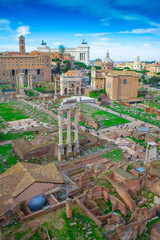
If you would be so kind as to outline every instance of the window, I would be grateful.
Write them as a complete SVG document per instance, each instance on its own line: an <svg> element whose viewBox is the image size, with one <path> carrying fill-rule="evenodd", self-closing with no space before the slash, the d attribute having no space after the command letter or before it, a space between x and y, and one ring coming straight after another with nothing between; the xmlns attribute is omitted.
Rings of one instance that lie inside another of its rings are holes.
<svg viewBox="0 0 160 240"><path fill-rule="evenodd" d="M124 79L123 82L123 84L127 84L127 79Z"/></svg>

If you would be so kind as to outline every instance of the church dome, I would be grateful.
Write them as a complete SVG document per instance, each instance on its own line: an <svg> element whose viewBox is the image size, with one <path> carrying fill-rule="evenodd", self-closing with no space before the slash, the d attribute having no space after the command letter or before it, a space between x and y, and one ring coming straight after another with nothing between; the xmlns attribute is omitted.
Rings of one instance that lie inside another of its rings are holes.
<svg viewBox="0 0 160 240"><path fill-rule="evenodd" d="M47 201L46 197L42 195L38 195L34 197L29 201L28 206L31 211L38 211L40 210L46 205Z"/></svg>
<svg viewBox="0 0 160 240"><path fill-rule="evenodd" d="M107 63L113 64L113 60L110 58L109 53L107 50L106 56L103 61L103 63L109 64Z"/></svg>

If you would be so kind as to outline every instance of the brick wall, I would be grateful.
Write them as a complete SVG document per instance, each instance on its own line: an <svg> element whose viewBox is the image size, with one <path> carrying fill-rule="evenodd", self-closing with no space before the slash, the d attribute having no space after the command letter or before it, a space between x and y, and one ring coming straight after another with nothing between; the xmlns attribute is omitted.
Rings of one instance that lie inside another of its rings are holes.
<svg viewBox="0 0 160 240"><path fill-rule="evenodd" d="M118 194L120 195L124 202L130 210L132 212L134 211L136 204L134 200L132 199L127 190L126 190L120 185L110 178L106 176L106 178L115 188Z"/></svg>

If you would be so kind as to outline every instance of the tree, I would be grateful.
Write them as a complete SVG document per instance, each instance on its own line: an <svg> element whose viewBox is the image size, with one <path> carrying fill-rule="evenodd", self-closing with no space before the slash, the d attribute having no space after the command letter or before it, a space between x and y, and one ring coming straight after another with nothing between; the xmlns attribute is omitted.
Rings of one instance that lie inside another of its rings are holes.
<svg viewBox="0 0 160 240"><path fill-rule="evenodd" d="M66 73L69 69L70 71L70 61L69 60L65 60L67 61L63 61L66 63L65 71Z"/></svg>
<svg viewBox="0 0 160 240"><path fill-rule="evenodd" d="M148 84L148 81L145 79L143 79L142 83L143 81L143 84Z"/></svg>
<svg viewBox="0 0 160 240"><path fill-rule="evenodd" d="M117 68L113 68L113 70L122 71L123 71L123 69Z"/></svg>
<svg viewBox="0 0 160 240"><path fill-rule="evenodd" d="M53 58L52 61L55 62L61 62L62 60L58 58Z"/></svg>
<svg viewBox="0 0 160 240"><path fill-rule="evenodd" d="M74 64L78 66L80 68L86 68L87 67L86 64L85 64L81 62L74 62Z"/></svg>
<svg viewBox="0 0 160 240"><path fill-rule="evenodd" d="M101 69L101 66L95 66L96 69Z"/></svg>
<svg viewBox="0 0 160 240"><path fill-rule="evenodd" d="M154 85L158 83L159 81L160 83L160 77L158 77L154 76L149 79L149 84L153 84Z"/></svg>

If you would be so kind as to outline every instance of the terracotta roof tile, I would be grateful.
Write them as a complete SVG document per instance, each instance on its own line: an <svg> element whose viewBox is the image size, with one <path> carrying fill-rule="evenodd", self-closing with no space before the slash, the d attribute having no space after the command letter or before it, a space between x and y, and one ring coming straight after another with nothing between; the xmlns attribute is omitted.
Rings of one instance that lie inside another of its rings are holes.
<svg viewBox="0 0 160 240"><path fill-rule="evenodd" d="M15 197L18 195L35 182L39 182L58 183L63 183L63 181L60 174L57 169L54 163L50 163L45 165L32 164L28 163L21 163L19 162L14 166L1 175L0 176L0 195L9 194L13 197Z"/></svg>

